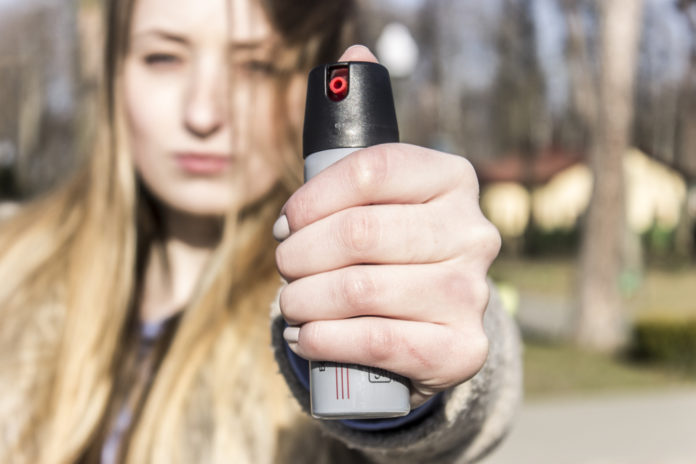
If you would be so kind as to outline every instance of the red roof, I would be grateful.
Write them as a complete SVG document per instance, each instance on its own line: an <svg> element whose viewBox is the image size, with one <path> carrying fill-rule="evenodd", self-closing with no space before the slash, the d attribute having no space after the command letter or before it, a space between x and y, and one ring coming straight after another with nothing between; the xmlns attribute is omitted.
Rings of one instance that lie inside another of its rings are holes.
<svg viewBox="0 0 696 464"><path fill-rule="evenodd" d="M584 160L584 156L579 153L549 148L527 159L518 153L509 154L500 158L484 160L472 160L478 175L481 184L496 182L516 182L524 184L543 184L547 182L556 174L575 164Z"/></svg>

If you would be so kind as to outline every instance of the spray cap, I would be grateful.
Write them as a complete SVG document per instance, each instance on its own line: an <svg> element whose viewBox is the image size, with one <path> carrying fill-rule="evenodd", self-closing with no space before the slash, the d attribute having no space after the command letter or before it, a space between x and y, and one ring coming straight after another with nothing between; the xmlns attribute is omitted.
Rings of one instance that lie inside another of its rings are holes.
<svg viewBox="0 0 696 464"><path fill-rule="evenodd" d="M315 67L309 74L303 137L303 156L332 148L357 148L399 141L398 128L389 75L387 69L380 64L369 62L346 62Z"/></svg>

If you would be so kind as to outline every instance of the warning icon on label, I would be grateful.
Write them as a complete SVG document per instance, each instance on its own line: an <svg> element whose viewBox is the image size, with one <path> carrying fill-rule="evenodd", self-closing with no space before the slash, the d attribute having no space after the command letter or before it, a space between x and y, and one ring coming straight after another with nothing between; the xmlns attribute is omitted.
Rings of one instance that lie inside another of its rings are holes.
<svg viewBox="0 0 696 464"><path fill-rule="evenodd" d="M373 368L368 369L368 379L370 383L390 383L391 379L388 375L386 371L379 369Z"/></svg>

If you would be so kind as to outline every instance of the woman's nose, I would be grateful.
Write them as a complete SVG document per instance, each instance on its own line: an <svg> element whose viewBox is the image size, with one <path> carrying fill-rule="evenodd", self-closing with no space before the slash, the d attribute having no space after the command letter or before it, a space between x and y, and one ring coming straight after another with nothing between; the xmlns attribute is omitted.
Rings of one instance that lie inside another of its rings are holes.
<svg viewBox="0 0 696 464"><path fill-rule="evenodd" d="M189 132L200 138L206 138L218 132L225 123L226 112L225 105L224 84L226 80L225 76L218 73L208 73L198 72L192 79L185 105L184 116L184 124Z"/></svg>

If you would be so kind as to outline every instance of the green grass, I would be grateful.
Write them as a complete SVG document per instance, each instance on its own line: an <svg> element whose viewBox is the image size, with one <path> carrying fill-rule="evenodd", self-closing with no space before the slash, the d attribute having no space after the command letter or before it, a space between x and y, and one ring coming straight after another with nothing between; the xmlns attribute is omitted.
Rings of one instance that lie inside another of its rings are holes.
<svg viewBox="0 0 696 464"><path fill-rule="evenodd" d="M696 375L677 371L673 367L638 363L622 357L612 357L582 350L567 343L552 343L536 340L526 340L524 363L526 396L531 399L562 395L582 395L614 391L622 391L640 389L658 389L679 386L696 386ZM639 288L626 302L626 309L631 319L638 320L659 317L696 318L696 266L690 265L670 269L658 266L646 268ZM503 258L497 260L490 269L494 280L511 285L521 294L532 294L536 297L548 296L550 301L572 301L575 297L577 278L577 262L571 259L554 258L534 259L521 259Z"/></svg>
<svg viewBox="0 0 696 464"><path fill-rule="evenodd" d="M675 317L696 317L696 266L689 266L671 270L659 268L648 269L641 285L636 294L629 300L629 304L633 309L635 316L639 318L656 316L657 315Z"/></svg>
<svg viewBox="0 0 696 464"><path fill-rule="evenodd" d="M634 363L618 357L614 358L581 350L569 345L532 341L526 341L524 358L525 396L530 399L539 399L551 396L573 396L607 392L645 389L650 390L681 386L696 387L696 376L677 371L664 366L640 364Z"/></svg>

